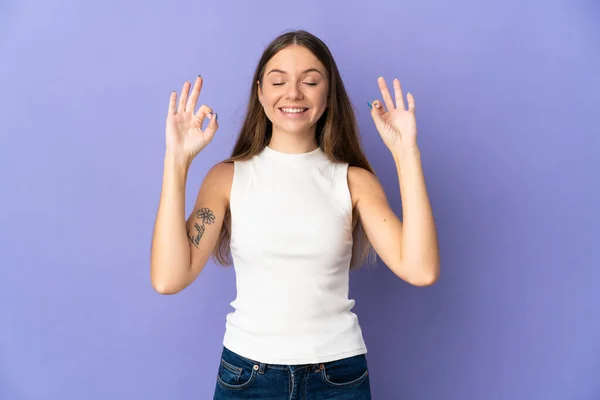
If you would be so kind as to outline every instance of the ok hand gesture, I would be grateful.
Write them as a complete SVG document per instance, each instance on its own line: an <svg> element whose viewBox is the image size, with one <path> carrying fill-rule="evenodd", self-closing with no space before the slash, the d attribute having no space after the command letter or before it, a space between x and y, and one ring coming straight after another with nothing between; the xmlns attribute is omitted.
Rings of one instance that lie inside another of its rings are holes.
<svg viewBox="0 0 600 400"><path fill-rule="evenodd" d="M186 81L183 86L179 101L177 104L177 93L174 91L171 93L166 124L166 151L177 159L189 164L197 154L209 144L218 128L217 116L210 107L203 105L199 108L197 112L194 112L202 87L203 79L199 76L196 80L191 96L188 97L191 85L190 81ZM209 122L206 128L202 131L202 126L205 118L209 118Z"/></svg>
<svg viewBox="0 0 600 400"><path fill-rule="evenodd" d="M409 93L407 97L408 103L408 111L406 109L399 79L394 79L393 83L396 105L393 100L383 77L378 77L378 84L382 94L385 105L385 108L378 99L368 104L371 109L371 115L380 134L384 142L391 152L395 152L416 145L416 138L417 134L414 97Z"/></svg>

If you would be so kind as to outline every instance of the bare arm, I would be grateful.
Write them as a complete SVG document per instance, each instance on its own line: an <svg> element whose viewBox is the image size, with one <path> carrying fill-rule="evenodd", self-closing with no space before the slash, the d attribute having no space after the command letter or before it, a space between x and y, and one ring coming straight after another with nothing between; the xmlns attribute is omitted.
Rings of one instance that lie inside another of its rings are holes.
<svg viewBox="0 0 600 400"><path fill-rule="evenodd" d="M375 249L387 266L399 277L414 285L421 286L429 285L437 281L440 271L440 260L436 227L423 173L420 150L417 145L417 133L414 97L408 92L408 110L406 108L399 79L394 79L395 104L383 77L378 77L378 84L385 103L385 108L378 99L369 104L375 125L385 144L392 153L396 166L401 194L404 224L391 210L382 187L374 175L365 170L363 174L355 174L359 179L357 209L366 232Z"/></svg>
<svg viewBox="0 0 600 400"><path fill-rule="evenodd" d="M438 279L440 272L440 259L436 225L426 186L421 159L421 153L416 145L392 156L394 156L401 194L402 207L404 219L402 245L402 257L406 264L406 273L410 275L414 282L421 285L430 285Z"/></svg>
<svg viewBox="0 0 600 400"><path fill-rule="evenodd" d="M201 185L196 203L196 209L201 207L203 211L193 213L186 223L185 216L185 194L187 174L192 161L211 141L218 128L217 115L210 107L203 105L195 112L198 99L202 87L203 79L198 75L190 97L191 81L184 82L179 102L175 91L171 93L166 123L166 151L161 195L152 238L151 253L151 282L156 291L163 294L175 294L191 284L201 271L213 248L218 236L227 204L224 197L224 185L218 185L225 169L219 164L211 169ZM202 129L204 118L210 119L208 125Z"/></svg>
<svg viewBox="0 0 600 400"><path fill-rule="evenodd" d="M199 190L194 209L186 221L185 216L185 187L188 168L166 156L162 192L152 240L151 263L151 282L156 291L162 294L176 294L191 284L202 271L216 244L228 205L228 184L232 180L233 165L223 163L215 165L207 174Z"/></svg>
<svg viewBox="0 0 600 400"><path fill-rule="evenodd" d="M208 173L198 193L194 208L186 223L186 233L190 255L190 269L189 284L195 279L202 270L213 251L219 237L226 213L229 207L229 201L234 169L233 163L221 163L214 166Z"/></svg>
<svg viewBox="0 0 600 400"><path fill-rule="evenodd" d="M395 157L401 192L404 220L404 225L391 208L386 197L384 190L376 176L361 168L351 166L348 176L352 197L356 199L356 209L369 240L382 260L398 277L415 286L425 286L433 284L439 276L440 265L436 229L425 185L418 149L414 148L403 153L401 157Z"/></svg>

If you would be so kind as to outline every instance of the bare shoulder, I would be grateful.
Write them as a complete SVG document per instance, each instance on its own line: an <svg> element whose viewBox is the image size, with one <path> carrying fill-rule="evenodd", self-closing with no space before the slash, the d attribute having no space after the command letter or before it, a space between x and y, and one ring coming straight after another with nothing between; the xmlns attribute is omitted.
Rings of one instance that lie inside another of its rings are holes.
<svg viewBox="0 0 600 400"><path fill-rule="evenodd" d="M207 177L211 177L213 179L227 179L232 180L234 171L234 163L231 161L224 161L216 164L211 167L207 173Z"/></svg>
<svg viewBox="0 0 600 400"><path fill-rule="evenodd" d="M359 200L367 195L375 194L383 190L378 178L371 172L363 168L355 166L350 166L348 169L348 184L353 203L353 207L355 207Z"/></svg>
<svg viewBox="0 0 600 400"><path fill-rule="evenodd" d="M223 161L212 166L207 173L205 177L203 186L219 192L229 201L230 195L230 191L233 180L234 172L234 163L230 161Z"/></svg>
<svg viewBox="0 0 600 400"><path fill-rule="evenodd" d="M378 181L376 176L372 173L366 169L361 167L355 166L348 166L348 175L349 183L358 185L362 185L367 184L371 181Z"/></svg>

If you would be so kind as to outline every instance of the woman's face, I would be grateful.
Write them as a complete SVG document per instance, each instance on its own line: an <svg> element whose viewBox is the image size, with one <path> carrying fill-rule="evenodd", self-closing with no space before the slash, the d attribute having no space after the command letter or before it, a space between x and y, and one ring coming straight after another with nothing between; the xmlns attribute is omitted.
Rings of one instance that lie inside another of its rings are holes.
<svg viewBox="0 0 600 400"><path fill-rule="evenodd" d="M312 52L303 46L293 45L280 51L270 59L265 68L262 87L259 82L258 93L259 99L269 120L273 123L273 130L290 133L313 134L317 122L324 112L327 106L329 84L325 68Z"/></svg>

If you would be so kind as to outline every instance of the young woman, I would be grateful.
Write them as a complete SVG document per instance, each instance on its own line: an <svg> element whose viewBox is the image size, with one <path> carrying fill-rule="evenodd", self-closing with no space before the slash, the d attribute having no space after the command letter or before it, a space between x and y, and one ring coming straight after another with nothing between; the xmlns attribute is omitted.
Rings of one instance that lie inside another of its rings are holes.
<svg viewBox="0 0 600 400"><path fill-rule="evenodd" d="M211 254L222 265L234 264L238 295L231 304L235 311L227 315L221 360L216 377L215 399L370 399L370 387L365 342L348 293L349 269L361 266L375 252L398 277L416 286L431 285L439 277L439 258L436 229L426 189L417 142L414 98L408 93L406 109L399 80L393 80L394 99L382 77L377 80L383 99L368 103L375 126L395 161L402 197L404 222L400 221L388 204L385 194L361 148L355 116L335 62L326 44L307 31L293 31L277 37L265 50L255 72L246 116L230 158L211 167L200 187L194 210L186 221L184 211L186 178L191 161L209 144L218 128L218 114L205 104L195 112L203 81L199 76L193 86L186 81L178 101L175 91L171 95L167 114L163 185L152 241L151 278L153 287L161 294L175 294L191 284L201 272Z"/></svg>

